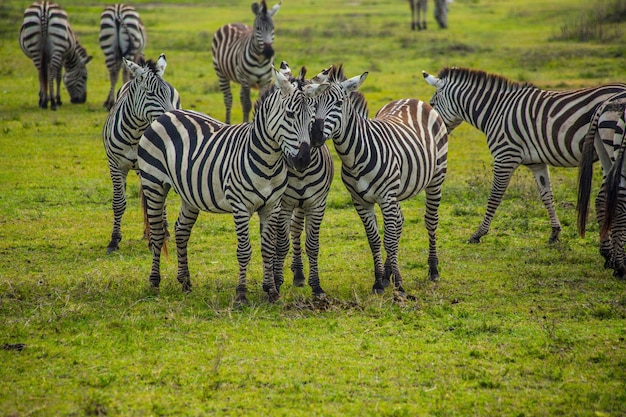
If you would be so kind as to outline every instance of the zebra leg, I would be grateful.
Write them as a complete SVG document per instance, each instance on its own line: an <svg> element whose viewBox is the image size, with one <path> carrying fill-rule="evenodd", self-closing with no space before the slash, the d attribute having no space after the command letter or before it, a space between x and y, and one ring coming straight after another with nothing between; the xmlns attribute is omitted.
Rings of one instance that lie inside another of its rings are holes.
<svg viewBox="0 0 626 417"><path fill-rule="evenodd" d="M320 226L324 215L325 203L323 206L314 208L315 210L310 211L306 217L306 238L305 242L306 250L309 261L309 284L315 297L324 297L325 293L320 284L318 267L319 245L319 234Z"/></svg>
<svg viewBox="0 0 626 417"><path fill-rule="evenodd" d="M177 280L181 283L183 292L191 292L191 286L190 275L188 267L188 256L187 249L191 231L199 215L199 210L184 201L182 201L178 219L175 224L175 235L177 250L178 267ZM165 226L162 232L164 235ZM164 203L163 208L166 207Z"/></svg>
<svg viewBox="0 0 626 417"><path fill-rule="evenodd" d="M528 166L532 172L539 190L541 199L549 214L552 231L549 241L550 244L555 243L559 241L559 234L561 230L561 226L556 212L548 168L547 164L536 164Z"/></svg>
<svg viewBox="0 0 626 417"><path fill-rule="evenodd" d="M269 302L276 302L280 297L274 276L274 266L276 243L276 230L278 226L278 218L281 208L279 204L275 207L265 207L259 211L261 234L261 253L263 261L263 289L268 295Z"/></svg>
<svg viewBox="0 0 626 417"><path fill-rule="evenodd" d="M383 294L385 286L383 285L384 271L381 249L381 241L378 229L375 211L373 204L362 204L353 200L355 208L364 226L371 252L373 257L374 265L375 281L373 287L373 293L378 294Z"/></svg>
<svg viewBox="0 0 626 417"><path fill-rule="evenodd" d="M383 284L386 288L390 283L391 279L395 279L391 262L389 257L387 257L384 267L385 274L383 280ZM400 240L403 226L404 222L404 217L401 210L398 205L397 220L396 228L398 235L398 241Z"/></svg>
<svg viewBox="0 0 626 417"><path fill-rule="evenodd" d="M147 213L147 218L150 230L149 247L153 253L153 260L149 279L152 288L158 289L161 281L160 270L160 258L161 252L164 246L165 236L163 229L163 210L169 186L162 184L152 183L147 186L144 183L144 196L146 201Z"/></svg>
<svg viewBox="0 0 626 417"><path fill-rule="evenodd" d="M445 172L442 173L436 181L434 181L425 189L426 197L426 208L424 217L425 221L425 225L429 236L429 254L428 261L429 269L428 276L430 281L439 281L440 277L438 269L438 259L436 239L436 233L438 226L438 211L442 195L442 187L445 176Z"/></svg>
<svg viewBox="0 0 626 417"><path fill-rule="evenodd" d="M276 249L274 263L274 279L277 289L280 290L280 288L284 282L284 262L289 250L289 226L291 210L283 206L278 216L276 231Z"/></svg>
<svg viewBox="0 0 626 417"><path fill-rule="evenodd" d="M110 242L107 247L107 254L108 254L119 249L119 244L122 239L121 227L121 223L126 207L126 198L125 194L126 190L126 179L128 172L120 170L117 166L110 164L109 166L111 179L113 186L113 196L112 207L114 220L113 223L113 228Z"/></svg>
<svg viewBox="0 0 626 417"><path fill-rule="evenodd" d="M242 84L240 92L240 100L242 107L243 118L243 122L246 123L249 121L249 116L251 109L250 86Z"/></svg>
<svg viewBox="0 0 626 417"><path fill-rule="evenodd" d="M293 285L297 287L301 287L305 285L306 278L303 271L304 267L302 257L301 237L304 228L305 220L303 210L300 208L295 208L292 215L291 220L290 230L292 246L292 259L291 270L293 273Z"/></svg>
<svg viewBox="0 0 626 417"><path fill-rule="evenodd" d="M604 268L614 268L613 248L610 230L609 234L605 237L600 237L600 249L599 249L601 256L605 259ZM606 186L603 179L603 182L595 201L596 217L600 230L604 224L605 216Z"/></svg>
<svg viewBox="0 0 626 417"><path fill-rule="evenodd" d="M48 71L48 84L49 92L50 106L51 110L56 110L57 108L57 101L58 97L55 97L54 92L54 83L56 79L57 75L57 71L53 68L51 67Z"/></svg>
<svg viewBox="0 0 626 417"><path fill-rule="evenodd" d="M244 210L233 210L233 214L238 243L237 246L237 258L239 266L238 284L236 288L236 302L243 305L247 304L247 294L246 273L247 267L251 258L252 251L250 241L249 227L250 215L244 206Z"/></svg>
<svg viewBox="0 0 626 417"><path fill-rule="evenodd" d="M225 107L225 123L230 125L231 121L231 112L233 101L232 93L231 91L230 82L228 78L218 73L219 81L219 85L220 89L223 94Z"/></svg>
<svg viewBox="0 0 626 417"><path fill-rule="evenodd" d="M39 81L40 85L39 94L39 108L43 109L47 109L48 99L47 90L48 92L48 78L47 73L38 67ZM40 63L40 67L41 65L44 63Z"/></svg>
<svg viewBox="0 0 626 417"><path fill-rule="evenodd" d="M117 60L113 68L111 68L109 73L110 83L110 89L107 97L103 105L108 110L110 110L114 104L115 100L115 88L117 81L119 77L120 67L121 69L120 59L119 63ZM126 68L124 71L127 72Z"/></svg>
<svg viewBox="0 0 626 417"><path fill-rule="evenodd" d="M519 165L518 163L498 161L494 161L493 176L493 181L486 212L482 222L478 229L469 240L469 243L479 243L482 236L488 233L495 213L501 202L504 194L509 184L512 174Z"/></svg>
<svg viewBox="0 0 626 417"><path fill-rule="evenodd" d="M383 218L384 228L384 233L383 242L387 258L386 263L391 271L394 281L395 290L404 296L405 292L402 286L402 278L399 270L398 259L399 237L401 233L402 223L399 203L394 200L388 200L381 205L381 210Z"/></svg>

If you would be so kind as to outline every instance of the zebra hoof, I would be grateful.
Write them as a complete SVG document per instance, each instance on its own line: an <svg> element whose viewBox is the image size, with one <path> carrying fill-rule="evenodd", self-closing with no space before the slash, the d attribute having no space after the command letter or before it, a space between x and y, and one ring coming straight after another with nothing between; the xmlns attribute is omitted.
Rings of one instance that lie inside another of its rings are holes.
<svg viewBox="0 0 626 417"><path fill-rule="evenodd" d="M372 289L373 294L375 294L379 295L383 294L385 290L384 287L381 282L377 281L374 285Z"/></svg>
<svg viewBox="0 0 626 417"><path fill-rule="evenodd" d="M481 237L479 236L473 235L468 241L468 243L473 244L481 243L480 242Z"/></svg>
<svg viewBox="0 0 626 417"><path fill-rule="evenodd" d="M294 275L293 284L294 287L303 287L305 284L306 279L302 271L298 269L294 271Z"/></svg>
<svg viewBox="0 0 626 417"><path fill-rule="evenodd" d="M322 299L326 298L326 294L324 290L320 287L317 287L312 289L313 295L316 299Z"/></svg>
<svg viewBox="0 0 626 417"><path fill-rule="evenodd" d="M280 299L280 295L278 291L274 290L270 290L268 293L268 299L270 303L274 303L278 301Z"/></svg>
<svg viewBox="0 0 626 417"><path fill-rule="evenodd" d="M112 254L110 253L117 251L119 248L119 246L120 245L111 243L107 247L107 252L106 250L107 255Z"/></svg>
<svg viewBox="0 0 626 417"><path fill-rule="evenodd" d="M620 267L613 272L613 275L616 279L621 280L625 280L626 274L626 267Z"/></svg>

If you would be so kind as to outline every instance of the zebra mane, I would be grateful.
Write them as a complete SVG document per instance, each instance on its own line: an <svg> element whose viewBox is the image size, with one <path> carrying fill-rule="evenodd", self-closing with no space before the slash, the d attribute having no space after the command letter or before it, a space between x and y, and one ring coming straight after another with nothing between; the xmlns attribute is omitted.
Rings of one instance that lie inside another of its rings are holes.
<svg viewBox="0 0 626 417"><path fill-rule="evenodd" d="M146 60L142 57L141 57L138 64L142 67L147 68L155 75L159 76L158 75L157 63L151 59Z"/></svg>
<svg viewBox="0 0 626 417"><path fill-rule="evenodd" d="M471 79L474 81L484 81L489 84L493 85L497 88L504 89L511 89L536 88L536 86L531 83L514 81L500 75L488 73L484 71L475 69L451 67L445 67L438 73L438 78L443 79L449 78L452 79Z"/></svg>
<svg viewBox="0 0 626 417"><path fill-rule="evenodd" d="M367 114L367 107L368 109L367 101L364 95L361 91L354 91L349 94L349 97L355 109L363 109ZM329 81L332 82L340 83L346 80L347 78L344 73L343 64L333 65L330 69L328 77Z"/></svg>

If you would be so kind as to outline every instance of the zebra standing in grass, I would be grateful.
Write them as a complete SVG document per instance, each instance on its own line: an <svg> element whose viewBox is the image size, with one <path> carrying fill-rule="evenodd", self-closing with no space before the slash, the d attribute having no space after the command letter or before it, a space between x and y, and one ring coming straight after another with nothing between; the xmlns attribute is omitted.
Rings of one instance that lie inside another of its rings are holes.
<svg viewBox="0 0 626 417"><path fill-rule="evenodd" d="M261 0L261 3L252 3L252 10L255 15L253 27L238 23L224 25L215 32L212 42L212 60L214 68L219 79L219 85L224 97L224 102L226 109L225 121L228 125L231 121L232 96L230 82L232 81L241 85L240 97L243 113L243 121L248 122L251 108L250 89L257 86L261 91L271 84L274 55L273 43L274 39L274 31L273 16L279 11L280 3L268 10L265 0Z"/></svg>
<svg viewBox="0 0 626 417"><path fill-rule="evenodd" d="M589 131L584 140L583 153L579 171L579 185L577 209L578 213L578 229L581 236L585 236L593 173L593 164L596 159L600 160L603 177L602 184L596 199L596 216L600 229L600 253L605 259L605 268L613 268L615 276L621 279L626 275L626 268L624 264L624 231L626 231L626 189L622 179L624 166L623 162L625 142L624 138L625 132L626 91L614 96L598 107L593 117Z"/></svg>
<svg viewBox="0 0 626 417"><path fill-rule="evenodd" d="M438 209L447 168L448 137L444 122L435 110L428 104L416 99L404 99L391 102L381 108L373 119L362 118L355 110L359 99L364 101L364 96L348 95L357 90L366 78L367 73L346 80L341 66L331 68L329 89L316 100L319 111L315 117L322 119L321 123L315 122L312 134L313 145L320 138L331 138L342 163L342 179L352 198L356 210L363 222L374 260L375 274L374 293L382 293L393 276L396 291L404 295L398 263L398 248L404 220L399 203L425 190L426 196L425 222L429 237L428 275L431 280L439 280L436 234L438 223ZM387 256L383 265L380 236L378 230L375 209L376 203L380 206L384 224L384 246Z"/></svg>
<svg viewBox="0 0 626 417"><path fill-rule="evenodd" d="M261 252L264 267L263 287L272 302L279 297L274 274L275 232L280 199L287 186L287 165L303 171L310 163L310 130L313 114L301 86L291 82L276 71L274 88L267 89L256 102L252 123L228 125L198 112L179 110L164 113L146 130L139 143L138 158L142 184L147 206L150 235L149 244L153 252L152 268L149 279L153 287L158 288L160 281L160 255L164 240L162 221L164 203L169 189L173 187L181 199L181 209L175 226L178 261L178 279L184 290L190 290L191 286L187 255L187 246L191 231L200 211L233 214L238 243L239 279L236 292L238 302L245 303L247 299L246 270L252 254L249 233L250 218L255 212L259 213L261 232ZM328 84L309 86L308 94L312 97L324 91Z"/></svg>
<svg viewBox="0 0 626 417"><path fill-rule="evenodd" d="M507 188L513 173L520 165L526 166L532 171L543 202L549 214L552 231L549 242L553 243L558 241L561 225L557 216L550 181L548 166L565 167L577 167L582 157L582 143L590 125L594 109L616 93L626 91L626 84L611 84L598 87L564 91L554 91L542 90L530 84L511 81L501 76L464 68L444 68L436 77L423 72L426 82L437 88L430 103L444 119L449 133L465 120L486 134L488 147L494 159L493 181L486 212L481 225L470 239L469 243L477 243L489 230L491 222Z"/></svg>
<svg viewBox="0 0 626 417"><path fill-rule="evenodd" d="M70 26L66 12L57 4L45 1L38 3L33 3L24 11L24 20L20 30L19 43L24 54L32 60L38 71L39 77L39 108L47 108L48 100L52 110L56 110L57 106L61 105L60 90L62 71L65 67L64 83L73 103L82 103L86 102L87 86L87 70L86 65L92 58L79 43ZM54 92L54 84L56 80L56 96Z"/></svg>
<svg viewBox="0 0 626 417"><path fill-rule="evenodd" d="M411 30L423 30L427 29L426 17L427 11L427 0L409 0L411 11ZM435 9L434 16L440 28L443 29L447 28L447 22L448 4L452 0L435 0Z"/></svg>
<svg viewBox="0 0 626 417"><path fill-rule="evenodd" d="M125 66L122 65L122 57L138 64L143 57L143 52L146 42L146 33L139 15L135 8L129 5L122 4L108 5L101 14L99 44L104 54L111 85L107 98L103 104L109 111L114 103L115 86L119 77L120 68L122 71L123 84L130 80L130 75Z"/></svg>
<svg viewBox="0 0 626 417"><path fill-rule="evenodd" d="M123 64L134 77L121 87L117 100L107 116L103 131L103 140L108 162L113 188L113 200L112 204L114 219L111 240L107 247L107 254L117 250L122 237L121 230L121 221L126 208L126 179L130 170L137 170L137 147L142 134L151 122L166 111L180 108L180 98L177 90L161 78L167 65L165 55L161 54L156 63L150 60L142 65L138 65L122 57Z"/></svg>

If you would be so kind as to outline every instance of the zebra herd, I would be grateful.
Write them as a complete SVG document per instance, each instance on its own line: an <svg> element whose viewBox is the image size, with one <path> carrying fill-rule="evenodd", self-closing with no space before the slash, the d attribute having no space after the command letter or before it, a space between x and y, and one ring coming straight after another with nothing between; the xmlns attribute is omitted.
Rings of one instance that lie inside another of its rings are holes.
<svg viewBox="0 0 626 417"><path fill-rule="evenodd" d="M405 295L397 256L404 220L399 203L423 191L426 197L425 224L429 236L428 279L439 280L437 241L438 215L447 168L448 134L465 121L485 133L494 162L492 187L483 222L468 241L476 244L487 233L514 171L521 165L531 168L553 229L548 242L558 242L561 226L556 211L547 166L580 167L579 232L584 236L594 160L601 159L604 181L596 202L597 219L601 228L601 253L618 278L626 276L623 243L626 220L625 125L626 83L567 91L549 91L478 70L463 68L443 68L436 77L423 71L424 80L436 89L429 103L413 98L391 101L369 119L366 98L359 90L369 73L347 78L342 65L330 67L308 80L304 66L296 77L285 61L274 69L274 17L281 3L269 9L264 0L251 5L255 18L253 27L232 23L217 29L212 43L213 63L224 98L225 122L195 111L181 109L179 92L162 78L168 61L162 53L156 62L143 59L146 32L135 8L120 4L107 7L101 17L100 42L110 74L111 89L104 104L109 110L102 133L113 186L113 229L106 253L118 250L122 238L121 221L126 205L126 178L130 170L139 172L146 233L153 258L149 281L154 288L160 287L160 253L167 248L168 232L164 201L172 187L182 200L174 231L178 262L177 278L185 292L192 288L186 247L200 211L232 214L236 229L239 276L236 294L238 303L247 302L246 270L252 255L249 231L250 217L257 212L260 219L264 290L272 302L278 299L284 279L283 266L292 241L294 285L301 286L305 283L300 237L306 227L305 249L310 263L308 283L316 297L324 296L318 273L319 232L334 171L331 153L325 142L331 141L341 162L341 176L365 229L374 264L373 292L382 293L393 281L395 294ZM20 34L22 49L34 62L40 74L40 107L45 108L49 99L53 109L60 104L58 90L54 98L51 83L66 66L65 82L73 102L86 99L86 54L73 35L65 13L55 3L36 3L27 8ZM232 101L230 81L241 84L240 97L244 122L230 125ZM250 121L250 87L261 89ZM385 232L381 241L374 206L379 205ZM121 68L125 82L115 96L114 89ZM74 75L76 63L82 63L80 75Z"/></svg>

